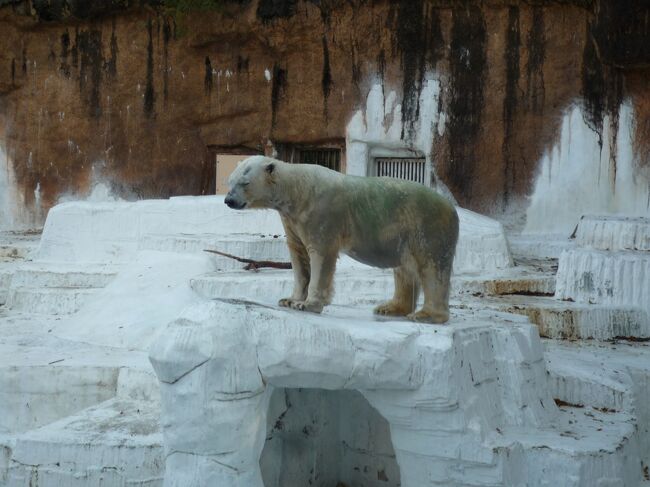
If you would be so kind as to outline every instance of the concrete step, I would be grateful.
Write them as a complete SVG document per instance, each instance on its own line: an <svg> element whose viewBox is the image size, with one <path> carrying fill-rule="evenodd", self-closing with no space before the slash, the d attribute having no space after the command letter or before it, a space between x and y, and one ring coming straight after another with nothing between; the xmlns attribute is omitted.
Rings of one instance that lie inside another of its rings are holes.
<svg viewBox="0 0 650 487"><path fill-rule="evenodd" d="M16 267L11 278L11 284L7 290L6 307L16 311L32 312L38 314L69 314L78 311L83 304L86 298L112 281L118 272L118 268L113 266L66 266L58 264L30 263L25 263Z"/></svg>
<svg viewBox="0 0 650 487"><path fill-rule="evenodd" d="M257 272L244 271L238 272L222 272L210 273L190 280L190 286L199 295L208 299L259 299L262 295L265 301L275 301L291 295L293 290L293 272L289 270L270 270L264 269ZM336 271L335 283L334 304L353 304L372 303L392 297L394 284L392 272L379 269L372 269L362 272L352 269Z"/></svg>
<svg viewBox="0 0 650 487"><path fill-rule="evenodd" d="M5 306L14 311L30 312L36 314L59 315L71 314L79 310L88 297L97 291L96 289L80 288L48 288L14 287L12 286L9 290Z"/></svg>
<svg viewBox="0 0 650 487"><path fill-rule="evenodd" d="M544 352L554 397L571 404L582 405L610 410L631 412L645 418L645 423L650 429L650 343L644 342L616 341L611 343L604 343L583 341L573 342L562 342L551 340L544 340Z"/></svg>
<svg viewBox="0 0 650 487"><path fill-rule="evenodd" d="M639 437L633 417L622 413L607 413L590 408L578 408L563 406L552 428L544 428L533 431L524 427L505 427L490 438L493 447L505 461L510 476L505 485L584 487L599 486L608 487L637 487L643 478L643 464L639 462L642 451L638 442Z"/></svg>
<svg viewBox="0 0 650 487"><path fill-rule="evenodd" d="M569 299L579 302L612 305L618 305L622 304L640 307L650 312L650 252L625 250L607 251L585 248L577 248L570 251L563 252L559 260L557 276L556 297L560 299Z"/></svg>
<svg viewBox="0 0 650 487"><path fill-rule="evenodd" d="M37 249L40 238L40 232L0 232L0 262L7 261L12 261L23 260L27 258Z"/></svg>
<svg viewBox="0 0 650 487"><path fill-rule="evenodd" d="M566 237L561 235L531 234L522 234L516 235L510 234L507 238L511 252L515 260L519 258L546 260L557 260L562 252L575 247L575 241Z"/></svg>
<svg viewBox="0 0 650 487"><path fill-rule="evenodd" d="M277 234L268 235L262 234L200 235L176 234L174 235L147 235L143 237L140 246L140 250L148 250L182 252L202 252L207 249L216 250L242 258L257 260L266 260L284 262L289 262L290 259L285 236ZM217 268L221 270L236 270L241 269L246 265L233 259L214 254L210 254L216 264Z"/></svg>
<svg viewBox="0 0 650 487"><path fill-rule="evenodd" d="M487 307L501 311L525 315L537 326L541 337L568 340L585 339L610 340L618 337L641 338L650 337L650 317L646 311L637 307L622 305L595 305L558 300L547 296L530 296L514 294L488 297L461 299L462 304L477 309Z"/></svg>
<svg viewBox="0 0 650 487"><path fill-rule="evenodd" d="M4 263L0 265L0 305L4 305L6 301L12 278L15 271L15 265L10 263Z"/></svg>
<svg viewBox="0 0 650 487"><path fill-rule="evenodd" d="M164 471L164 455L159 424L159 404L150 402L116 398L89 408L74 415L35 430L29 431L17 437L9 447L11 452L6 471L7 487L47 486L52 487L83 487L107 485L134 485L150 487L162 486Z"/></svg>
<svg viewBox="0 0 650 487"><path fill-rule="evenodd" d="M34 263L27 263L20 266L15 270L11 286L18 287L86 289L91 288L102 288L112 281L118 270L115 266L85 266L81 267Z"/></svg>
<svg viewBox="0 0 650 487"><path fill-rule="evenodd" d="M512 295L517 294L539 296L552 296L555 291L555 276L551 273L538 271L524 267L515 267L500 271L491 275L482 275L478 276L464 275L452 277L453 289L459 294L480 294L490 296Z"/></svg>
<svg viewBox="0 0 650 487"><path fill-rule="evenodd" d="M145 353L94 345L59 338L50 333L58 320L47 317L44 321L33 315L26 315L12 324L2 322L0 345L0 434L15 434L40 427L118 395L131 398L156 398L157 385Z"/></svg>
<svg viewBox="0 0 650 487"><path fill-rule="evenodd" d="M588 215L583 217L578 224L576 235L576 243L580 246L604 250L631 250L650 251L650 218L609 215L600 216Z"/></svg>
<svg viewBox="0 0 650 487"><path fill-rule="evenodd" d="M208 299L254 299L258 296L263 296L273 301L291 295L293 290L293 274L291 270L281 270L263 269L257 272L236 271L208 273L191 280L190 285L195 292ZM554 277L525 268L516 267L496 272L486 277L467 275L453 276L451 282L452 295L495 295L519 293L548 295L554 292ZM374 303L385 300L392 296L394 289L394 279L392 270L365 267L348 267L349 258L337 269L334 280L335 290L333 303L345 305L368 303Z"/></svg>
<svg viewBox="0 0 650 487"><path fill-rule="evenodd" d="M544 352L551 390L554 397L585 411L595 408L608 413L622 411L634 417L636 428L636 438L644 465L650 465L650 343L618 341L613 343L583 342L561 342L550 340L544 340Z"/></svg>

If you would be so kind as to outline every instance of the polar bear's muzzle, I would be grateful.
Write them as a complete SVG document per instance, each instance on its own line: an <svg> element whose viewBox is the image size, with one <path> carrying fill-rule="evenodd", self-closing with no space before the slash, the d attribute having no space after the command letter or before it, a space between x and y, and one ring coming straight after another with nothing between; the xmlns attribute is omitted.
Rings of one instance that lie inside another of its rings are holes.
<svg viewBox="0 0 650 487"><path fill-rule="evenodd" d="M230 192L226 197L224 201L227 206L233 209L242 209L246 206L246 202L237 200L237 199L230 195Z"/></svg>

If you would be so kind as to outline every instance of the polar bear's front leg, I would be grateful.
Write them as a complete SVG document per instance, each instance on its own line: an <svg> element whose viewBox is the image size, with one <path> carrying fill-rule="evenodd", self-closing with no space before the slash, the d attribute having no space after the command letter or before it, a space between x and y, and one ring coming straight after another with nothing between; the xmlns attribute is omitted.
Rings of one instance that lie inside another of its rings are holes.
<svg viewBox="0 0 650 487"><path fill-rule="evenodd" d="M336 252L331 252L323 254L317 251L313 250L309 252L311 277L309 284L307 299L303 302L295 302L290 306L295 309L317 313L321 312L324 306L330 303L333 295L333 278L336 265L336 261L338 256Z"/></svg>
<svg viewBox="0 0 650 487"><path fill-rule="evenodd" d="M292 297L280 299L279 304L280 306L293 308L295 303L302 303L307 299L308 289L310 278L310 265L309 256L306 249L300 240L288 233L287 240L294 277L294 285Z"/></svg>

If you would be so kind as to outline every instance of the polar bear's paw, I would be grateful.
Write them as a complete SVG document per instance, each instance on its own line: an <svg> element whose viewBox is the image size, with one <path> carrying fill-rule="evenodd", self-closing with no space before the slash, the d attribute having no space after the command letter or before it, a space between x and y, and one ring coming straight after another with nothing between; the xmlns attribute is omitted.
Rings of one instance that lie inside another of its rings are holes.
<svg viewBox="0 0 650 487"><path fill-rule="evenodd" d="M292 308L295 302L296 303L301 302L301 301L293 299L294 298L284 298L279 300L278 305L282 307L285 307Z"/></svg>
<svg viewBox="0 0 650 487"><path fill-rule="evenodd" d="M321 313L323 309L324 305L319 302L307 300L303 301L290 298L284 298L279 301L279 305L283 307L288 307L292 309L311 312L316 313Z"/></svg>
<svg viewBox="0 0 650 487"><path fill-rule="evenodd" d="M390 316L405 316L413 309L409 305L392 300L390 300L379 305L374 309L374 313L379 315Z"/></svg>
<svg viewBox="0 0 650 487"><path fill-rule="evenodd" d="M412 321L419 322L429 323L440 324L446 323L449 319L449 312L421 309L408 315L407 318Z"/></svg>

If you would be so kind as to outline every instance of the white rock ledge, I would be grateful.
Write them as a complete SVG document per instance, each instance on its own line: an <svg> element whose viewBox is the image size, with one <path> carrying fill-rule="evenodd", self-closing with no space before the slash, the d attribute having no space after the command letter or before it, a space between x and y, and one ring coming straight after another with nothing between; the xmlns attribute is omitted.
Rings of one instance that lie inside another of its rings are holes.
<svg viewBox="0 0 650 487"><path fill-rule="evenodd" d="M443 326L421 325L403 321L373 321L370 309L331 306L323 316L296 312L245 302L212 301L189 308L153 343L149 356L161 384L163 434L166 451L165 487L205 486L289 487L303 485L315 478L351 483L366 471L375 480L364 485L419 487L423 485L513 486L522 484L541 449L548 449L543 466L561 471L565 462L574 471L587 470L564 485L597 485L588 471L601 455L607 456L611 477L622 485L633 485L641 470L628 472L626 459L638 459L637 451L626 442L632 428L615 425L601 433L597 426L583 425L591 440L567 451L566 440L553 426L567 427L549 392L539 336L526 318L492 312L455 311L451 322ZM544 476L532 477L527 485L545 485ZM507 435L495 442L494 436Z"/></svg>
<svg viewBox="0 0 650 487"><path fill-rule="evenodd" d="M560 258L556 278L556 298L584 303L611 305L633 305L645 310L650 314L650 253L637 251L607 251L584 248L577 248L573 250L563 252Z"/></svg>
<svg viewBox="0 0 650 487"><path fill-rule="evenodd" d="M603 216L588 215L581 218L578 225L576 235L576 242L579 246L590 247L602 250L631 250L650 251L650 218L618 216L613 215Z"/></svg>
<svg viewBox="0 0 650 487"><path fill-rule="evenodd" d="M121 202L101 203L73 202L56 205L49 212L35 260L40 262L114 264L134 261L139 250L155 250L181 252L199 252L207 248L214 248L243 257L271 260L276 259L288 260L283 228L278 212L268 210L234 211L223 203L223 196L204 196L200 197L178 197L167 200L145 200L133 203ZM512 260L502 224L495 220L459 207L460 232L454 265L454 273L489 271L511 267ZM234 263L217 257L219 268L233 269Z"/></svg>

